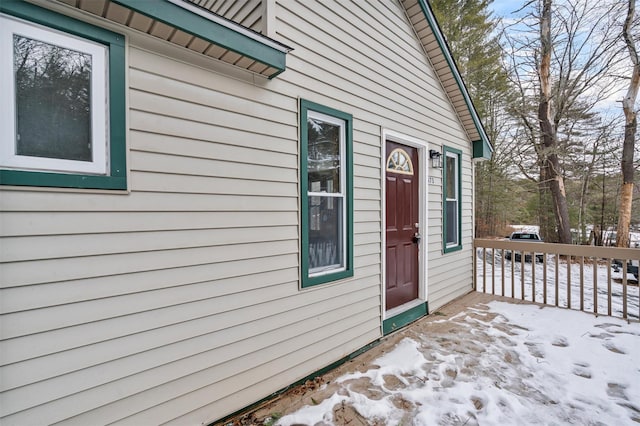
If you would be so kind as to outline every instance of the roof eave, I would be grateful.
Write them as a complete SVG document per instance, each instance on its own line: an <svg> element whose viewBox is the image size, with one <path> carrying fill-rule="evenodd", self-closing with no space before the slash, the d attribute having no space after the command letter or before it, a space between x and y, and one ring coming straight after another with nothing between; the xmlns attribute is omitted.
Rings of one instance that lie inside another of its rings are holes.
<svg viewBox="0 0 640 426"><path fill-rule="evenodd" d="M417 0L431 30L438 44L461 93L480 139L472 141L473 147L473 159L490 159L493 151L493 148L486 133L478 114L471 100L469 93L452 56L446 40L443 35L432 11L426 0Z"/></svg>
<svg viewBox="0 0 640 426"><path fill-rule="evenodd" d="M266 77L273 78L286 69L286 54L293 49L285 45L189 3L178 0L152 1L143 0L110 0L115 3L153 19L164 23L196 37L266 65L275 71Z"/></svg>

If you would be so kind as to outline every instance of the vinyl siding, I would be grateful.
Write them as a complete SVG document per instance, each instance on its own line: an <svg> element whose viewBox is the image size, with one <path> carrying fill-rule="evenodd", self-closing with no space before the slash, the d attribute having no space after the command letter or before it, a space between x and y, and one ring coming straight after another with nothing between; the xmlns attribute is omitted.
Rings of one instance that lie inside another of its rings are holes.
<svg viewBox="0 0 640 426"><path fill-rule="evenodd" d="M471 154L470 144L460 145L445 144L449 146L462 150L461 189L462 212L461 217L462 241L462 249L444 254L443 251L442 169L434 172L436 184L430 187L428 212L429 218L429 228L428 249L429 253L428 290L429 311L434 312L439 308L458 297L472 291L473 277L473 204Z"/></svg>
<svg viewBox="0 0 640 426"><path fill-rule="evenodd" d="M197 5L237 23L258 32L263 32L262 23L262 16L263 0L245 0L241 1L233 0L188 0Z"/></svg>
<svg viewBox="0 0 640 426"><path fill-rule="evenodd" d="M470 144L399 2L280 2L276 3L276 39L295 48L287 57L287 71L272 81L250 80L243 74L222 74L188 62L191 54L174 58L175 47L150 51L143 35L132 34L128 51L129 193L4 189L0 195L2 238L0 242L2 337L0 344L0 417L2 424L53 423L200 424L222 418L349 354L381 336L381 231L382 227L381 134L385 128L428 141L433 147L448 145L463 151L463 251L442 255L441 180L437 173L428 189L428 289L430 310L458 295L471 284L471 195ZM298 135L298 98L304 98L354 115L354 278L305 290L299 290Z"/></svg>

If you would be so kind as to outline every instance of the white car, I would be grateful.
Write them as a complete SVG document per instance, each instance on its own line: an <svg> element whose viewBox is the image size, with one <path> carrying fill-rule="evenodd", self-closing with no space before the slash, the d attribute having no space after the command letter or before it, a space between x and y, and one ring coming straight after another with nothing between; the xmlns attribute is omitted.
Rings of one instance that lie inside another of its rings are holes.
<svg viewBox="0 0 640 426"><path fill-rule="evenodd" d="M519 242L543 243L543 241L539 234L534 232L527 232L519 231L517 232L513 232L509 238L510 241ZM544 254L539 253L535 253L536 261L543 262L544 258ZM513 261L521 261L521 253L516 251L513 256ZM532 257L531 253L525 253L525 262L532 262ZM512 259L512 255L511 251L505 251L505 257L508 261Z"/></svg>

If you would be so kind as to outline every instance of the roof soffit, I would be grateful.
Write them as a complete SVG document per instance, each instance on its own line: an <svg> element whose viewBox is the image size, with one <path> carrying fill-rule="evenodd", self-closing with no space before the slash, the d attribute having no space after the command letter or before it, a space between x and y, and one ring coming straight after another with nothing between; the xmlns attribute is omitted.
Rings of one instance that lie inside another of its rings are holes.
<svg viewBox="0 0 640 426"><path fill-rule="evenodd" d="M77 0L52 0L58 3L62 3L175 44L196 52L250 71L268 78L273 78L286 69L286 54L292 49L251 29L223 17L188 0L93 0L89 1Z"/></svg>
<svg viewBox="0 0 640 426"><path fill-rule="evenodd" d="M473 158L490 158L493 150L476 110L447 45L444 37L426 0L401 0L407 15L441 83L457 114L464 129L473 145Z"/></svg>

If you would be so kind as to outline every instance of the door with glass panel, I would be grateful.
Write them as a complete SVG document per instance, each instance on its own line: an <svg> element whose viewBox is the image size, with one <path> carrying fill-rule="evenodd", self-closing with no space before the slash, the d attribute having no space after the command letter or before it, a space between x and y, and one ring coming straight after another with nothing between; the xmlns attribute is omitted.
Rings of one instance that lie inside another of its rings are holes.
<svg viewBox="0 0 640 426"><path fill-rule="evenodd" d="M418 298L419 292L419 283L418 260L420 236L419 211L419 196L418 189L419 183L418 152L415 148L388 141L386 145L386 279L386 311Z"/></svg>

